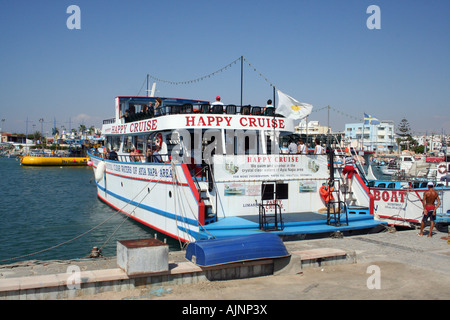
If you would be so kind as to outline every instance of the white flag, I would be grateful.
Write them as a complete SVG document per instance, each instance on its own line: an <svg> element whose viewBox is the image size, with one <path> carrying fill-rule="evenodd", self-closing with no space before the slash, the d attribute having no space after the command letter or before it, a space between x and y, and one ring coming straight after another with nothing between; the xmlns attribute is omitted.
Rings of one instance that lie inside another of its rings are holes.
<svg viewBox="0 0 450 320"><path fill-rule="evenodd" d="M278 101L276 109L276 113L282 115L287 118L290 118L296 120L303 119L311 113L313 106L309 104L300 102L279 90L277 90L278 97Z"/></svg>

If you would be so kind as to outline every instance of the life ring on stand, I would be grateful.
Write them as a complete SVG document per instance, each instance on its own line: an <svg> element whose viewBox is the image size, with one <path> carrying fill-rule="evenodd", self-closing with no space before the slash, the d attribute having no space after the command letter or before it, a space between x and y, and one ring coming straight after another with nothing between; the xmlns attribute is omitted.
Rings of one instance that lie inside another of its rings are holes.
<svg viewBox="0 0 450 320"><path fill-rule="evenodd" d="M447 172L447 169L445 164L440 164L438 167L438 169L439 173L443 174Z"/></svg>
<svg viewBox="0 0 450 320"><path fill-rule="evenodd" d="M162 146L163 138L161 133L157 133L154 137L153 140L154 144L159 146L160 147Z"/></svg>
<svg viewBox="0 0 450 320"><path fill-rule="evenodd" d="M100 161L98 165L96 170L95 171L95 178L98 183L101 179L103 179L105 171L106 171L106 165L104 161Z"/></svg>

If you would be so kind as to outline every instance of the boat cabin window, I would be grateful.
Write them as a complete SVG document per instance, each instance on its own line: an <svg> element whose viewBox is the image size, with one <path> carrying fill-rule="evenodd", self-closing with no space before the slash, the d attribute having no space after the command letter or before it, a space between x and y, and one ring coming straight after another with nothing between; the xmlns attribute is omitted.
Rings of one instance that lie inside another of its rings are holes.
<svg viewBox="0 0 450 320"><path fill-rule="evenodd" d="M241 155L258 154L260 149L259 142L259 132L252 130L243 130L229 131L227 130L225 135L226 145L225 150L227 154Z"/></svg>
<svg viewBox="0 0 450 320"><path fill-rule="evenodd" d="M380 188L385 188L386 187L386 183L379 183L377 187Z"/></svg>
<svg viewBox="0 0 450 320"><path fill-rule="evenodd" d="M262 200L273 200L278 199L276 200L288 199L288 185L289 184L285 183L268 182L262 184Z"/></svg>
<svg viewBox="0 0 450 320"><path fill-rule="evenodd" d="M395 188L395 183L389 183L387 187L387 188L391 188L391 189Z"/></svg>
<svg viewBox="0 0 450 320"><path fill-rule="evenodd" d="M106 139L106 143L105 145L107 149L110 149L107 151L111 151L113 149L119 150L121 141L120 140L120 136L107 136Z"/></svg>

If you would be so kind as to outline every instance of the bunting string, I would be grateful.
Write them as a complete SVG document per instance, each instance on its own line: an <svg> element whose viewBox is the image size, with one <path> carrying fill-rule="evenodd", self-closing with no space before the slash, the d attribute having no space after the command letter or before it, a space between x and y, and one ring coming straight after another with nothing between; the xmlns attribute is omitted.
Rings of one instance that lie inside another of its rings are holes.
<svg viewBox="0 0 450 320"><path fill-rule="evenodd" d="M317 109L313 109L312 112L315 112L322 111L322 110L330 108L330 109L339 114L355 120L358 121L363 122L364 120L363 118L359 118L341 111L333 107L329 106L327 106Z"/></svg>
<svg viewBox="0 0 450 320"><path fill-rule="evenodd" d="M156 81L165 83L173 85L182 85L189 84L201 81L205 79L220 73L226 70L231 67L238 62L241 58L240 57L223 67L211 73L195 79L184 81L171 81L158 78L151 75L148 77Z"/></svg>
<svg viewBox="0 0 450 320"><path fill-rule="evenodd" d="M183 85L195 83L207 79L220 73L226 70L234 65L242 59L239 57L230 63L219 69L211 73L195 79L184 81L172 81L161 79L151 75L148 77L156 81L165 83L173 85ZM312 112L317 112L329 108L335 112L342 115L357 121L364 121L364 118L359 118L336 109L336 108L330 106L326 106L318 109L313 109ZM251 69L255 72L266 82L272 87L277 87L244 57L242 58ZM141 91L145 82L145 80L141 88L139 92Z"/></svg>
<svg viewBox="0 0 450 320"><path fill-rule="evenodd" d="M275 87L276 86L272 83L259 71L244 57L243 56L244 61L249 65L249 67L253 68L253 71L259 74L259 76L263 78L271 87Z"/></svg>

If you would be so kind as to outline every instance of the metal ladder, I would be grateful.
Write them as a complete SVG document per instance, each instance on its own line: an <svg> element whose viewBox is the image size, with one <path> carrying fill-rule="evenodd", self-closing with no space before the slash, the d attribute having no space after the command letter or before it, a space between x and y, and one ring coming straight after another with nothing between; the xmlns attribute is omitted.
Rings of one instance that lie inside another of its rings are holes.
<svg viewBox="0 0 450 320"><path fill-rule="evenodd" d="M284 229L284 224L281 212L281 207L276 201L276 182L263 182L261 188L262 186L261 199L261 203L258 204L259 208L259 229L265 231L276 231ZM273 191L270 196L265 190L266 186L270 184L274 185L273 186ZM267 213L265 209L273 206L274 210L274 213ZM273 203L268 203L269 200L273 200Z"/></svg>
<svg viewBox="0 0 450 320"><path fill-rule="evenodd" d="M329 225L338 226L349 225L348 218L348 214L347 205L345 201L340 199L341 191L344 195L344 199L346 192L342 192L342 189L340 185L339 179L337 182L338 186L337 191L337 200L330 200L327 204L327 224ZM343 224L341 221L341 210L345 214L345 218L346 222ZM329 187L334 186L334 181L329 181Z"/></svg>

